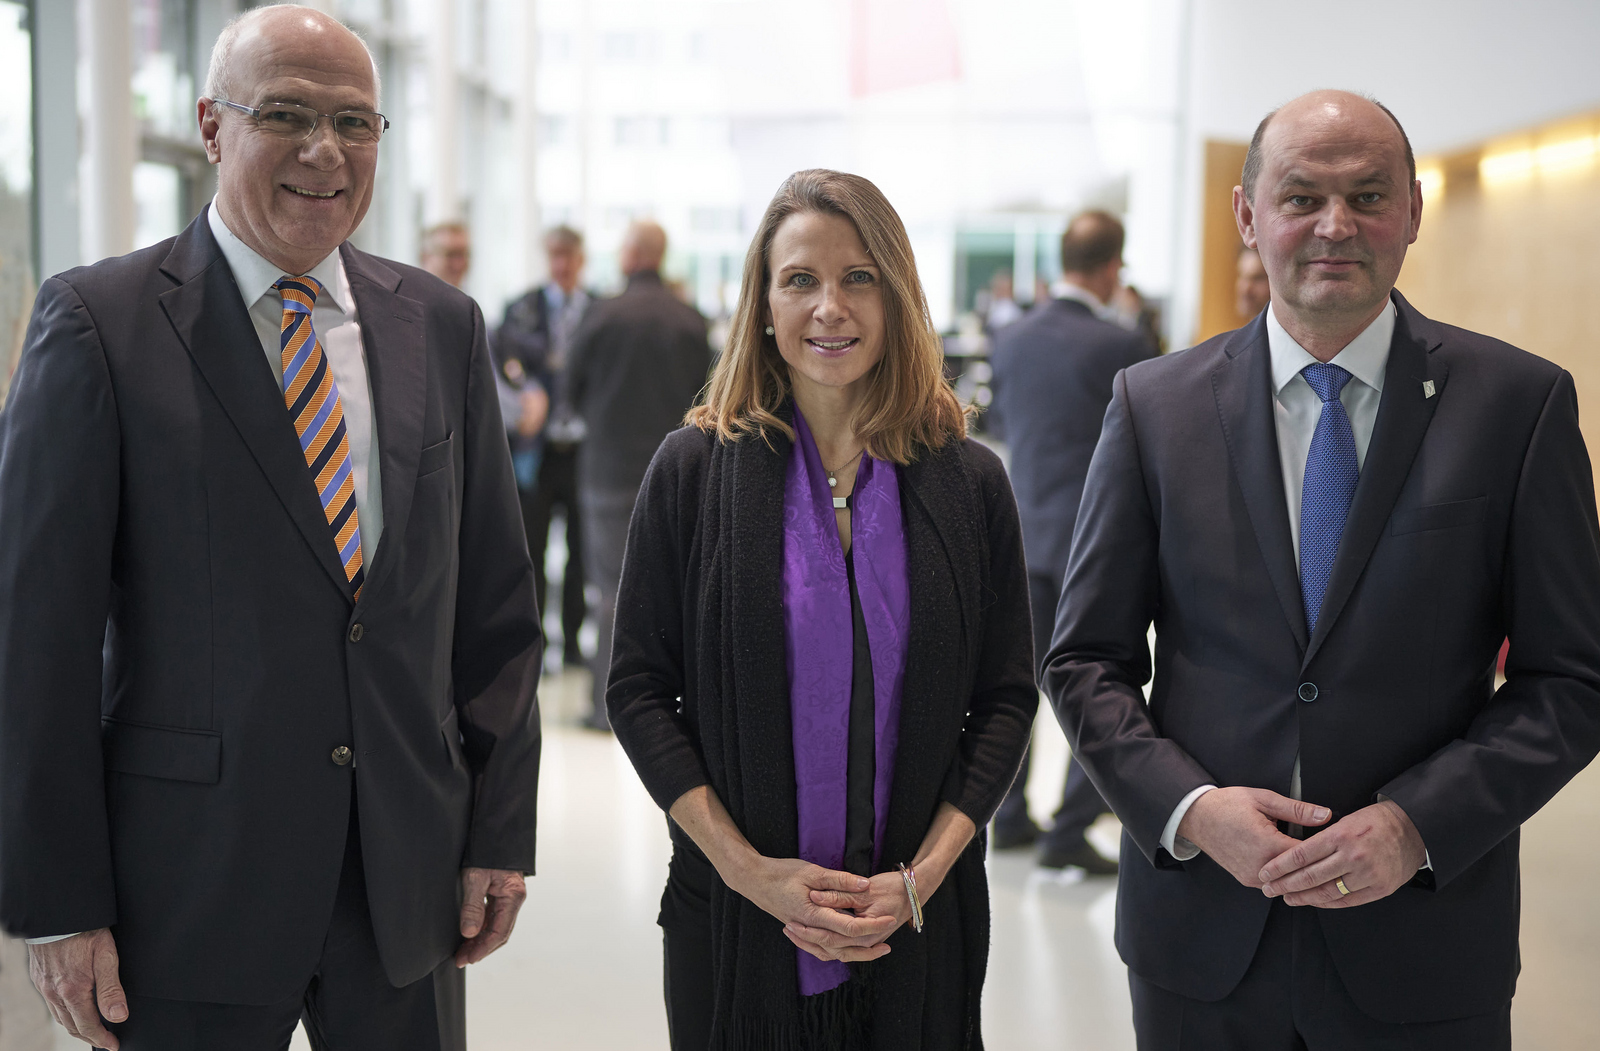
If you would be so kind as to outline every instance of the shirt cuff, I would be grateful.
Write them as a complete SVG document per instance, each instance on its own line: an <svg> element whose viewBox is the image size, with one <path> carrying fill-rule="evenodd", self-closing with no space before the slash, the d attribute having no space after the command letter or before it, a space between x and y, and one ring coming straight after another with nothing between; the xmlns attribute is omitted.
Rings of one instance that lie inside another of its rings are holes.
<svg viewBox="0 0 1600 1051"><path fill-rule="evenodd" d="M1161 836L1160 844L1177 861L1188 861L1200 854L1199 848L1191 842L1178 836L1177 831L1185 815L1197 799L1205 793L1219 787L1212 784L1205 784L1191 791L1181 800L1170 816Z"/></svg>
<svg viewBox="0 0 1600 1051"><path fill-rule="evenodd" d="M34 945L47 944L65 940L74 937L84 932L74 932L76 933L62 935L28 938L24 939L25 944L30 945Z"/></svg>

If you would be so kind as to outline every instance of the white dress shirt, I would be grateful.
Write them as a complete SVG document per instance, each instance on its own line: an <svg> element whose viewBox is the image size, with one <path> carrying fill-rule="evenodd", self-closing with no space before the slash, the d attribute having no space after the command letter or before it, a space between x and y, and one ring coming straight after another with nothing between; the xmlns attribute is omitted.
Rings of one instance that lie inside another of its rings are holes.
<svg viewBox="0 0 1600 1051"><path fill-rule="evenodd" d="M281 357L282 297L272 286L284 276L312 276L324 286L313 308L312 323L337 385L346 426L364 565L370 566L383 530L382 494L378 436L357 308L338 249L331 253L305 275L288 275L251 249L226 226L213 199L208 215L210 226L235 279L280 392L283 388Z"/></svg>
<svg viewBox="0 0 1600 1051"><path fill-rule="evenodd" d="M369 469L378 457L378 442L356 305L337 249L308 273L325 287L314 305L312 324L334 376L345 417L364 563L369 565L382 531L381 472ZM283 388L281 353L282 296L272 286L286 274L252 250L225 225L213 200L209 209L208 221L241 293L280 393ZM76 936L70 934L25 939L27 944L45 944Z"/></svg>
<svg viewBox="0 0 1600 1051"><path fill-rule="evenodd" d="M1275 303L1265 312L1274 395L1274 419L1292 543L1297 569L1300 509L1306 463L1323 403L1302 375L1303 368L1318 361L1289 335L1275 316ZM1396 318L1393 302L1329 362L1352 374L1339 395L1353 430L1359 472L1364 463L1375 424ZM1176 860L1187 861L1200 853L1195 845L1176 836L1178 827L1193 802L1217 785L1202 785L1184 797L1170 816L1160 842ZM1300 764L1297 756L1290 787L1291 798L1300 798Z"/></svg>

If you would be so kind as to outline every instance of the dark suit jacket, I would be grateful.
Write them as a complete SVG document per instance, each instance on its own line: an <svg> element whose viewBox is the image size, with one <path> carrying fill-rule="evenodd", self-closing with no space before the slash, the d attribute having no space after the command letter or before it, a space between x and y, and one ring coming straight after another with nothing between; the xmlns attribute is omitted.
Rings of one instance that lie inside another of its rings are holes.
<svg viewBox="0 0 1600 1051"><path fill-rule="evenodd" d="M565 395L563 380L565 369L558 371L552 366L551 357L553 349L550 310L544 291L547 286L541 284L507 306L500 326L492 332L491 343L497 365L503 369L508 361L515 360L525 376L533 379L543 386L554 404ZM583 290L590 298L589 307L599 301L594 291Z"/></svg>
<svg viewBox="0 0 1600 1051"><path fill-rule="evenodd" d="M354 604L295 434L231 272L202 215L176 239L43 282L0 437L0 921L16 935L41 936L112 926L128 988L141 995L231 1003L273 1003L303 988L318 960L333 905L355 789L372 917L383 965L396 985L424 976L457 946L458 870L465 864L532 871L540 735L535 691L541 646L528 559L481 317L471 300L418 269L341 249L361 321L378 433L385 526L359 602ZM336 765L330 755L341 744L355 749L354 765Z"/></svg>
<svg viewBox="0 0 1600 1051"><path fill-rule="evenodd" d="M1057 298L999 332L992 357L994 410L1010 452L1010 475L1017 497L1030 573L1048 575L1058 584L1066 566L1082 488L1112 393L1112 379L1120 370L1152 356L1156 351L1141 335L1095 317L1086 303Z"/></svg>
<svg viewBox="0 0 1600 1051"><path fill-rule="evenodd" d="M1388 795L1411 817L1429 850L1434 868L1384 900L1345 910L1316 912L1338 971L1360 1009L1387 1022L1423 1022L1492 1011L1511 998L1518 969L1518 828L1600 750L1600 543L1589 460L1579 431L1573 378L1555 365L1495 340L1428 320L1395 295L1399 311L1375 427L1315 633L1307 634L1280 473L1264 321L1121 373L1086 487L1044 681L1078 757L1125 825L1116 943L1131 969L1158 985L1204 1001L1226 996L1250 964L1270 903L1203 855L1179 864L1157 844L1171 812L1188 791L1206 783L1287 791L1297 751L1302 757L1303 796L1343 816ZM1139 689L1151 673L1145 633L1155 621L1155 685L1147 707ZM1494 689L1496 652L1511 637L1506 685ZM1315 686L1315 701L1297 699L1301 683Z"/></svg>
<svg viewBox="0 0 1600 1051"><path fill-rule="evenodd" d="M591 304L575 337L568 373L568 396L576 412L587 423L587 436L579 452L579 486L590 494L613 493L625 515L659 445L666 435L678 427L706 382L711 360L705 319L695 309L678 300L653 271L633 274L621 296Z"/></svg>

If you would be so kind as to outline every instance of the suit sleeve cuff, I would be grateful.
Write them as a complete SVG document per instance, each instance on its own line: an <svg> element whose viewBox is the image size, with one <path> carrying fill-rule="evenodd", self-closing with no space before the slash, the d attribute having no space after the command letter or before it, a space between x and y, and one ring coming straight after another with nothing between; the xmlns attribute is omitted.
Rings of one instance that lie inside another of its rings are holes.
<svg viewBox="0 0 1600 1051"><path fill-rule="evenodd" d="M1425 845L1425 858L1424 863L1418 871L1432 871L1433 867L1431 860L1431 855ZM1383 793L1376 793L1376 799L1380 802L1388 801L1393 802L1391 797Z"/></svg>
<svg viewBox="0 0 1600 1051"><path fill-rule="evenodd" d="M1183 819L1194 802L1204 794L1218 787L1212 784L1207 784L1198 787L1188 793L1175 808L1165 826L1160 841L1161 846L1177 861L1189 861L1200 853L1199 848L1191 842L1178 836L1177 831Z"/></svg>
<svg viewBox="0 0 1600 1051"><path fill-rule="evenodd" d="M30 945L36 945L47 944L66 940L84 932L73 932L75 933L60 935L28 938L24 939L25 944Z"/></svg>

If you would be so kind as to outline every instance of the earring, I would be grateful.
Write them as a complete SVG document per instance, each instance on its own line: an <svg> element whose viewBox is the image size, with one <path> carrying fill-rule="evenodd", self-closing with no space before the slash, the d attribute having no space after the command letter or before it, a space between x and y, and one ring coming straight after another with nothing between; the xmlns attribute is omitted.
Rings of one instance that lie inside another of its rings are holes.
<svg viewBox="0 0 1600 1051"><path fill-rule="evenodd" d="M765 334L769 336L775 335L775 330L774 326L768 325L765 329Z"/></svg>

